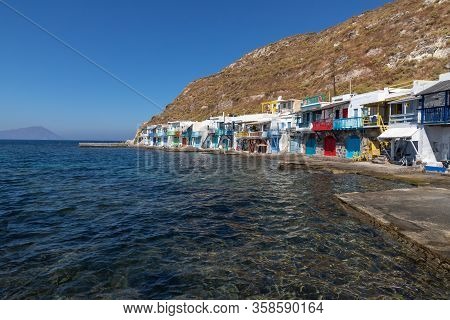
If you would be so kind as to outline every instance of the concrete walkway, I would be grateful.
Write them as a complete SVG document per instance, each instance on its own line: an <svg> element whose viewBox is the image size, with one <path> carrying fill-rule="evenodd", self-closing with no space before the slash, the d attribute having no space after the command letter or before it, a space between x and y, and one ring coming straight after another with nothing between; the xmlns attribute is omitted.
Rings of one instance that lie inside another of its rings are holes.
<svg viewBox="0 0 450 320"><path fill-rule="evenodd" d="M361 213L373 223L397 237L402 242L406 244L417 252L430 263L450 271L450 190L442 188L426 187L421 187L410 189L398 189L379 192L337 194L337 198L347 206Z"/></svg>
<svg viewBox="0 0 450 320"><path fill-rule="evenodd" d="M399 166L387 163L385 164L376 164L369 162L355 162L347 159L343 159L335 157L309 157L297 155L288 155L280 158L279 169L296 169L316 171L326 171L334 174L349 173L370 176L381 179L400 181L412 184L418 186L432 186L450 189L450 175L446 175L434 173L425 173L419 168Z"/></svg>

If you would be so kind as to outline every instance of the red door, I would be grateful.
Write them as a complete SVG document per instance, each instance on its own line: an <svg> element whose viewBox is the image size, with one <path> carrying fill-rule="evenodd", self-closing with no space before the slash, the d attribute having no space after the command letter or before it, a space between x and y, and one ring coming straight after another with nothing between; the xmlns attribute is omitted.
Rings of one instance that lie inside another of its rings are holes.
<svg viewBox="0 0 450 320"><path fill-rule="evenodd" d="M324 155L327 156L336 156L336 139L332 136L326 136L324 140Z"/></svg>
<svg viewBox="0 0 450 320"><path fill-rule="evenodd" d="M348 108L344 108L343 111L343 118L348 118Z"/></svg>

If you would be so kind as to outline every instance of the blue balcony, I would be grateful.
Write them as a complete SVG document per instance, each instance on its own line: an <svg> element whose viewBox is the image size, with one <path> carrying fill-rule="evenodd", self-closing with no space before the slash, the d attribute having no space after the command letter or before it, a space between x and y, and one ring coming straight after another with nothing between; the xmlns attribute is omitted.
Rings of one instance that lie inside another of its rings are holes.
<svg viewBox="0 0 450 320"><path fill-rule="evenodd" d="M450 123L450 106L443 106L439 107L427 108L421 109L422 115L422 123L427 124L435 124Z"/></svg>
<svg viewBox="0 0 450 320"><path fill-rule="evenodd" d="M216 129L215 134L215 135L219 136L226 135L233 135L233 130L227 130L222 128L220 129Z"/></svg>
<svg viewBox="0 0 450 320"><path fill-rule="evenodd" d="M197 138L202 136L202 133L199 131L194 131L191 133L191 137L193 138Z"/></svg>
<svg viewBox="0 0 450 320"><path fill-rule="evenodd" d="M281 136L281 131L276 129L271 129L273 130L269 130L268 133L268 137L277 137Z"/></svg>
<svg viewBox="0 0 450 320"><path fill-rule="evenodd" d="M225 130L225 135L229 135L230 136L234 134L234 131L232 130Z"/></svg>
<svg viewBox="0 0 450 320"><path fill-rule="evenodd" d="M363 127L363 124L362 117L356 117L352 118L348 118L336 119L333 122L333 130L351 130L358 129Z"/></svg>

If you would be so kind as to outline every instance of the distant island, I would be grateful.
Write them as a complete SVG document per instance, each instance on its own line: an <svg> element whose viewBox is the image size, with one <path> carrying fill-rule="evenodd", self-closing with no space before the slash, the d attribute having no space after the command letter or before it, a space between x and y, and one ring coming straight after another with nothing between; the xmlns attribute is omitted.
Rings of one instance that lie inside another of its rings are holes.
<svg viewBox="0 0 450 320"><path fill-rule="evenodd" d="M61 140L62 138L53 132L43 127L39 126L35 126L31 127L21 128L16 129L0 131L0 140Z"/></svg>

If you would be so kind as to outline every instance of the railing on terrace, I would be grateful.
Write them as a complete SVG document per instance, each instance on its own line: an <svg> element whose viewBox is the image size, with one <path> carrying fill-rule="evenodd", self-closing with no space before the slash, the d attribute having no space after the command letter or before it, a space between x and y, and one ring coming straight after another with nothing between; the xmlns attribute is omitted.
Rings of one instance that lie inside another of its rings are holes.
<svg viewBox="0 0 450 320"><path fill-rule="evenodd" d="M363 126L366 127L380 127L378 128L386 129L384 124L383 119L381 115L377 114L377 115L364 116L363 119Z"/></svg>
<svg viewBox="0 0 450 320"><path fill-rule="evenodd" d="M175 134L175 130L168 130L167 132L167 136L174 136Z"/></svg>
<svg viewBox="0 0 450 320"><path fill-rule="evenodd" d="M333 129L333 119L321 119L323 120L314 121L312 124L312 129L315 131L328 131Z"/></svg>
<svg viewBox="0 0 450 320"><path fill-rule="evenodd" d="M220 129L216 129L215 134L216 135L220 135L218 136L225 135L233 135L233 130Z"/></svg>
<svg viewBox="0 0 450 320"><path fill-rule="evenodd" d="M247 137L249 134L247 131L243 131L241 132L236 132L235 134L237 138Z"/></svg>
<svg viewBox="0 0 450 320"><path fill-rule="evenodd" d="M439 107L427 108L421 109L422 113L422 122L425 123L431 124L436 123L436 124L441 123L450 123L450 106L443 106Z"/></svg>
<svg viewBox="0 0 450 320"><path fill-rule="evenodd" d="M271 137L276 137L281 135L281 131L277 129L272 129L268 131L268 136Z"/></svg>
<svg viewBox="0 0 450 320"><path fill-rule="evenodd" d="M248 132L248 136L251 137L260 137L262 136L262 132Z"/></svg>
<svg viewBox="0 0 450 320"><path fill-rule="evenodd" d="M303 102L303 105L315 104L320 103L326 101L326 95L324 94L320 94L315 96L305 98L302 102Z"/></svg>
<svg viewBox="0 0 450 320"><path fill-rule="evenodd" d="M333 122L333 130L345 130L362 128L362 118L360 117L355 117L353 118L347 118L335 119Z"/></svg>
<svg viewBox="0 0 450 320"><path fill-rule="evenodd" d="M304 128L302 129L309 128L312 126L311 122L304 122L300 123L297 123L296 127L299 128Z"/></svg>
<svg viewBox="0 0 450 320"><path fill-rule="evenodd" d="M202 136L201 132L197 131L193 131L191 134L191 137L194 138L200 137Z"/></svg>
<svg viewBox="0 0 450 320"><path fill-rule="evenodd" d="M417 114L415 113L408 113L406 114L390 115L389 123L390 125L394 124L403 123L413 123L417 122Z"/></svg>
<svg viewBox="0 0 450 320"><path fill-rule="evenodd" d="M159 131L156 133L157 137L162 137L166 136L166 132L162 131Z"/></svg>

